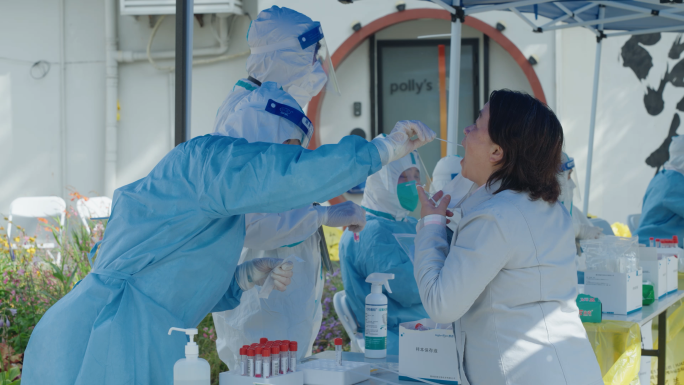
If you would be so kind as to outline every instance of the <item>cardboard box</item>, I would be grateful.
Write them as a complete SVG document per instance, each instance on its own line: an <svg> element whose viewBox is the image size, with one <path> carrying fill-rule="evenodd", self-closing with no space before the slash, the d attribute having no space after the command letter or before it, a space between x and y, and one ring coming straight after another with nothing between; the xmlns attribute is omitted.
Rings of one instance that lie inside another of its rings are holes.
<svg viewBox="0 0 684 385"><path fill-rule="evenodd" d="M619 273L595 271L586 271L585 275L584 294L597 298L602 302L602 313L620 314L625 315L641 309L642 305L642 297L643 273L641 268L635 272L625 273Z"/></svg>
<svg viewBox="0 0 684 385"><path fill-rule="evenodd" d="M582 322L595 323L600 323L602 320L602 308L601 301L597 298L584 294L579 294L576 300L577 305L579 309L580 318Z"/></svg>
<svg viewBox="0 0 684 385"><path fill-rule="evenodd" d="M452 324L439 324L440 329L435 329L436 323L428 318L413 322L399 324L399 364L400 380L416 381L403 375L424 379L441 384L456 385L460 384L459 363L456 342ZM414 328L419 323L431 329L429 330L421 331Z"/></svg>
<svg viewBox="0 0 684 385"><path fill-rule="evenodd" d="M684 257L684 249L678 248L670 248L658 249L658 253L663 256L663 261L666 261L667 280L668 279L666 291L667 293L676 292L678 289L678 279L679 259Z"/></svg>

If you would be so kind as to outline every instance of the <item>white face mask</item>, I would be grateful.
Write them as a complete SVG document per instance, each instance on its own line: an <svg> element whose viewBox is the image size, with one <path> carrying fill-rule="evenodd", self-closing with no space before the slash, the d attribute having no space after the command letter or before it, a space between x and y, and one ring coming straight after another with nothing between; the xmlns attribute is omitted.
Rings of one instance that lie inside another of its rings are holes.
<svg viewBox="0 0 684 385"><path fill-rule="evenodd" d="M301 107L305 106L308 102L322 90L328 79L326 74L319 62L317 62L312 66L312 70L306 78L301 83L303 84L293 84L286 87L285 91L287 92L294 98Z"/></svg>

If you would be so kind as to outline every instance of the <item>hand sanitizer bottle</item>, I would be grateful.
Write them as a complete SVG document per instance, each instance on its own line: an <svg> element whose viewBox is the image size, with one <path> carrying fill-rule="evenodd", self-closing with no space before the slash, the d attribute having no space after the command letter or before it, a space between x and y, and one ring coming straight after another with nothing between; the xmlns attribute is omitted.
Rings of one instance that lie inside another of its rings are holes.
<svg viewBox="0 0 684 385"><path fill-rule="evenodd" d="M178 360L174 366L174 385L210 385L210 366L206 360L198 357L199 353L198 345L193 341L193 337L198 334L198 330L193 328L189 329L185 329L172 327L169 331L169 336L174 330L183 332L189 336L189 341L185 348L185 354L186 358Z"/></svg>
<svg viewBox="0 0 684 385"><path fill-rule="evenodd" d="M391 293L388 280L394 279L394 274L372 273L367 277L366 282L371 283L371 293L366 297L365 304L365 358L385 358L387 355L386 345L387 337L387 297L382 292L382 286L384 285L387 291Z"/></svg>

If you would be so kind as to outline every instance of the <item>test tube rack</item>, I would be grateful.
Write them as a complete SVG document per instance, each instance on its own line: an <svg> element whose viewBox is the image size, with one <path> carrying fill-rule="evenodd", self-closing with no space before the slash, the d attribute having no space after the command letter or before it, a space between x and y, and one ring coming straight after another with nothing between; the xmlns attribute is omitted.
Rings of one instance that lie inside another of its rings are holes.
<svg viewBox="0 0 684 385"><path fill-rule="evenodd" d="M219 374L219 385L259 385L263 384L276 385L304 385L304 372L298 369L297 371L281 375L269 377L270 378L262 378L236 375L236 372L223 372Z"/></svg>
<svg viewBox="0 0 684 385"><path fill-rule="evenodd" d="M304 385L352 385L367 380L370 376L370 364L361 362L347 361L343 361L341 366L337 364L334 360L324 359L316 359L299 364L298 369L304 371Z"/></svg>

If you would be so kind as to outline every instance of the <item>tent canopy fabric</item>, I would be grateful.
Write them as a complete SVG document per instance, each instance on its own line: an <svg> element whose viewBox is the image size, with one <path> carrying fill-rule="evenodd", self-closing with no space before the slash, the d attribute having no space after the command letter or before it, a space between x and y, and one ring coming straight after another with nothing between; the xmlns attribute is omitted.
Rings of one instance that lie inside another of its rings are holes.
<svg viewBox="0 0 684 385"><path fill-rule="evenodd" d="M662 4L659 0L644 0L638 1L620 0L580 1L567 0L563 1L543 0L432 0L433 2L452 7L461 7L465 9L465 15L473 14L495 10L508 10L516 13L532 27L535 32L577 27L585 27L591 29L597 29L601 6L605 8L605 13L602 30L609 31L653 32L660 31L684 31L684 4L667 2ZM542 16L552 20L542 24L537 17ZM525 12L528 16L520 14Z"/></svg>

